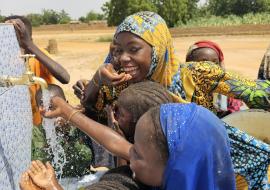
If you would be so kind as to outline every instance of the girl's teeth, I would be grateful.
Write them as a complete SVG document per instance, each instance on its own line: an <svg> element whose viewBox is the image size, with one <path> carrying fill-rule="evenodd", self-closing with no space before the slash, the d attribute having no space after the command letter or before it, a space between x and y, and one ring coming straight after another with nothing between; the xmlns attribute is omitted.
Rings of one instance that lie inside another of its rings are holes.
<svg viewBox="0 0 270 190"><path fill-rule="evenodd" d="M138 67L130 67L128 68L124 68L125 73L126 72L129 72L134 71L138 69Z"/></svg>

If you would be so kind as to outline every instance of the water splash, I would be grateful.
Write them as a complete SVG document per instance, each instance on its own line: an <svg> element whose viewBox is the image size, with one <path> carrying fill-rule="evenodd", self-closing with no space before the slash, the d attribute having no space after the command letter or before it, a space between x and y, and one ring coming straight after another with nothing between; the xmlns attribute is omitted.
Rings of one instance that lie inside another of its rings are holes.
<svg viewBox="0 0 270 190"><path fill-rule="evenodd" d="M53 155L52 165L54 168L56 172L56 174L60 180L63 172L63 168L66 163L66 156L63 147L61 146L62 136L57 134L56 132L55 125L55 119L53 119L43 118L43 126L45 131L47 142L49 146L48 153L51 153L49 154ZM46 110L49 110L50 104L50 98L49 91L47 90L43 90L42 95L43 93L43 104Z"/></svg>

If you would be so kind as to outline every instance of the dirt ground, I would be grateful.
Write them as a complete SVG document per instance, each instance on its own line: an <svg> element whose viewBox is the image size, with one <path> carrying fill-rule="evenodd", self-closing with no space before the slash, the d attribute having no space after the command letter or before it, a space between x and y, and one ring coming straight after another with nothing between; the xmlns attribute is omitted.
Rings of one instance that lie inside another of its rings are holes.
<svg viewBox="0 0 270 190"><path fill-rule="evenodd" d="M33 39L39 47L46 47L49 39L57 39L59 53L55 55L52 55L54 59L60 63L70 72L71 78L70 84L61 86L63 87L68 98L71 103L77 103L76 98L74 98L71 87L76 81L83 78L90 79L99 65L103 63L109 48L109 42L96 42L101 37L109 37L113 35L114 29L100 30L90 30L71 30L67 31L45 30L34 30ZM177 55L179 56L181 61L184 61L186 52L189 46L196 41L205 39L214 41L220 45L225 55L225 66L230 71L235 72L252 79L256 78L258 70L262 57L270 43L270 33L263 35L225 35L213 36L203 35L199 36L179 37L174 37L174 43Z"/></svg>

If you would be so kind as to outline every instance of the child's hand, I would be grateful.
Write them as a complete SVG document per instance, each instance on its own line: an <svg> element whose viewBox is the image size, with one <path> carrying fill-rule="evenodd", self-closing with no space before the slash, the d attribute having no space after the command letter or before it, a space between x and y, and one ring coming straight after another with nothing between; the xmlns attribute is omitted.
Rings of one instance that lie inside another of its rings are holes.
<svg viewBox="0 0 270 190"><path fill-rule="evenodd" d="M32 41L31 38L31 36L25 26L23 22L19 19L12 19L5 22L10 23L12 23L14 26L16 32L17 38L21 47L26 48L27 48L27 44Z"/></svg>
<svg viewBox="0 0 270 190"><path fill-rule="evenodd" d="M102 85L115 86L121 84L131 79L133 77L129 74L123 73L119 74L115 71L113 65L110 63L102 66L101 66L95 75L98 75L99 81L99 83L104 84Z"/></svg>
<svg viewBox="0 0 270 190"><path fill-rule="evenodd" d="M44 117L49 118L61 117L65 118L63 110L65 110L67 108L68 104L66 101L59 97L53 97L51 100L51 108L48 110L47 111L44 107L40 107L40 112Z"/></svg>
<svg viewBox="0 0 270 190"><path fill-rule="evenodd" d="M32 161L32 163L29 170L27 172L30 176L35 184L42 188L46 189L47 190L57 189L57 188L59 185L57 181L55 173L53 167L47 162L45 166L41 161L37 160L38 161Z"/></svg>
<svg viewBox="0 0 270 190"><path fill-rule="evenodd" d="M35 184L34 184L32 180L27 172L23 172L25 173L22 173L19 184L21 190L43 190Z"/></svg>
<svg viewBox="0 0 270 190"><path fill-rule="evenodd" d="M120 135L124 137L124 134L120 128L118 123L116 119L115 120L114 112L112 108L112 106L108 105L106 105L105 110L107 113L108 122L108 126L120 134Z"/></svg>
<svg viewBox="0 0 270 190"><path fill-rule="evenodd" d="M72 87L74 91L74 93L79 99L83 99L84 97L84 92L85 88L89 81L84 79L80 79L82 80L78 80Z"/></svg>

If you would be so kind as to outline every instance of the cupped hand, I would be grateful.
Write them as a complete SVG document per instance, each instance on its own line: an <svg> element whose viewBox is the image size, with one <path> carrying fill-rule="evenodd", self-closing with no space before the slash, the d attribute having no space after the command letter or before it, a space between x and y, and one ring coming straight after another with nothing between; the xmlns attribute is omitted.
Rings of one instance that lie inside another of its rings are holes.
<svg viewBox="0 0 270 190"><path fill-rule="evenodd" d="M82 80L78 80L72 87L74 91L74 93L80 100L84 98L84 92L85 88L89 81L84 79L80 79Z"/></svg>
<svg viewBox="0 0 270 190"><path fill-rule="evenodd" d="M98 82L104 84L102 85L114 86L118 85L130 80L133 77L129 74L123 73L118 74L115 70L112 64L110 63L109 63L101 66L97 72L94 77L97 75L99 80Z"/></svg>
<svg viewBox="0 0 270 190"><path fill-rule="evenodd" d="M47 110L46 108L42 107L40 107L40 113L41 113L43 117L48 118L62 117L65 118L64 111L69 105L66 101L61 98L56 96L51 99L51 108Z"/></svg>
<svg viewBox="0 0 270 190"><path fill-rule="evenodd" d="M32 161L31 165L28 171L27 172L30 176L34 183L40 187L46 189L52 189L58 184L54 170L52 166L47 162L45 166L41 161L37 160L36 161Z"/></svg>

